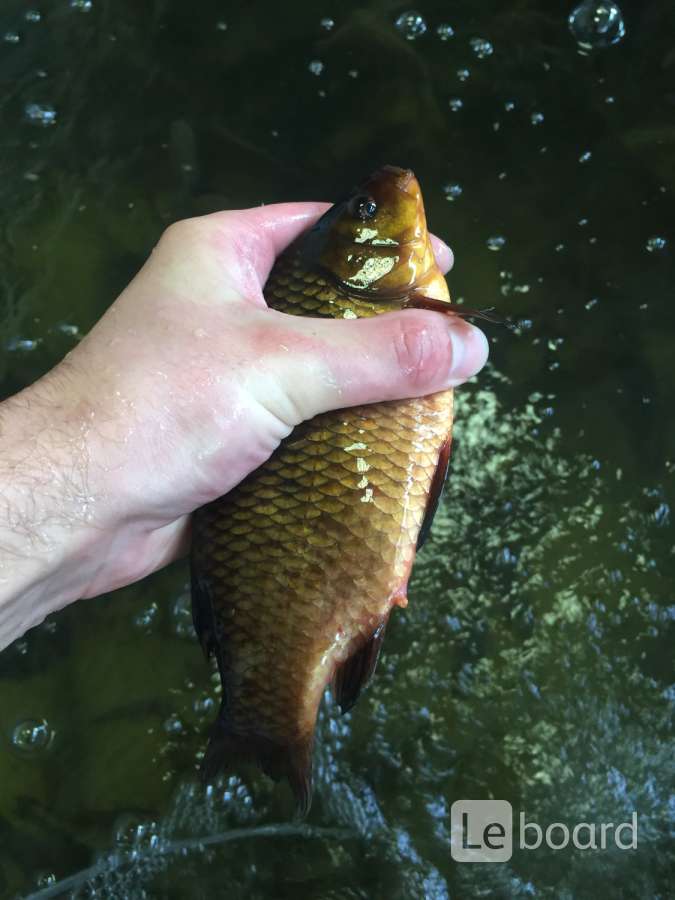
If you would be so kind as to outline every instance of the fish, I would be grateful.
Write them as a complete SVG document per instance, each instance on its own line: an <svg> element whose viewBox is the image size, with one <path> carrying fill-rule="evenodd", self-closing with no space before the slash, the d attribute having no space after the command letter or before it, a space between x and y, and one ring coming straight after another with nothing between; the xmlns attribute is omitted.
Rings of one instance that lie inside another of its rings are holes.
<svg viewBox="0 0 675 900"><path fill-rule="evenodd" d="M296 426L267 461L231 491L193 513L191 559L192 607L195 630L207 657L215 655L222 684L222 704L201 766L207 782L224 766L240 760L254 761L274 780L287 779L295 796L298 816L306 815L311 804L314 731L319 705L328 684L342 712L350 710L374 674L391 609L407 605L407 586L416 553L428 535L448 469L453 419L453 390L445 390L422 398L378 403L329 412ZM446 281L437 265L427 229L421 189L412 170L384 165L330 209L277 259L263 291L268 307L292 315L340 318L368 317L409 306L457 313L463 310L452 305Z"/></svg>

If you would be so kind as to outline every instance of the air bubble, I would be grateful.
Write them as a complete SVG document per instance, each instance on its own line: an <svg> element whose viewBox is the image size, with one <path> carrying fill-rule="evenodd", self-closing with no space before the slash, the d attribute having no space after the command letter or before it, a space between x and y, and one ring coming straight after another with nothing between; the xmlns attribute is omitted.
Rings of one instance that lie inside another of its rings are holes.
<svg viewBox="0 0 675 900"><path fill-rule="evenodd" d="M587 50L605 48L617 43L624 38L626 31L622 13L619 7L613 2L597 2L597 0L585 0L572 11L568 19L570 30L580 48Z"/></svg>
<svg viewBox="0 0 675 900"><path fill-rule="evenodd" d="M492 55L494 51L494 48L491 42L483 38L476 37L470 40L470 46L476 56L480 59L486 58Z"/></svg>
<svg viewBox="0 0 675 900"><path fill-rule="evenodd" d="M335 22L332 18L328 17L323 17L320 21L320 26L323 30L328 31L332 30L335 26Z"/></svg>
<svg viewBox="0 0 675 900"><path fill-rule="evenodd" d="M184 728L183 723L178 715L174 713L163 723L163 730L169 734L179 734L183 732Z"/></svg>
<svg viewBox="0 0 675 900"><path fill-rule="evenodd" d="M488 238L486 242L488 249L495 251L499 251L505 246L506 242L506 238L500 235L496 235Z"/></svg>
<svg viewBox="0 0 675 900"><path fill-rule="evenodd" d="M12 31L7 31L3 37L3 41L10 44L17 44L20 42L21 38L18 32Z"/></svg>
<svg viewBox="0 0 675 900"><path fill-rule="evenodd" d="M437 25L436 32L437 35L441 41L446 41L453 37L455 32L451 25L445 23Z"/></svg>
<svg viewBox="0 0 675 900"><path fill-rule="evenodd" d="M24 14L24 19L31 23L36 23L40 21L42 17L40 11L33 9L28 9Z"/></svg>
<svg viewBox="0 0 675 900"><path fill-rule="evenodd" d="M139 612L133 619L134 626L143 630L148 630L156 619L159 611L157 603L153 602L148 606Z"/></svg>
<svg viewBox="0 0 675 900"><path fill-rule="evenodd" d="M530 117L530 120L533 125L539 125L543 123L544 119L544 114L540 112L533 112Z"/></svg>
<svg viewBox="0 0 675 900"><path fill-rule="evenodd" d="M452 111L455 112L459 111L463 106L463 102L462 99L455 97L449 99L449 106Z"/></svg>
<svg viewBox="0 0 675 900"><path fill-rule="evenodd" d="M5 343L5 348L10 352L30 352L35 350L39 344L38 340L15 338L11 338Z"/></svg>
<svg viewBox="0 0 675 900"><path fill-rule="evenodd" d="M91 0L70 0L70 7L79 11L83 12L87 12L91 11L93 5Z"/></svg>
<svg viewBox="0 0 675 900"><path fill-rule="evenodd" d="M592 158L592 154L591 151L586 151L581 154L579 158L579 162L583 164L584 163L588 162Z"/></svg>
<svg viewBox="0 0 675 900"><path fill-rule="evenodd" d="M407 40L414 40L426 33L427 29L426 22L420 13L416 11L410 11L402 13L396 20L395 23L396 28L402 33Z"/></svg>
<svg viewBox="0 0 675 900"><path fill-rule="evenodd" d="M470 76L470 70L467 68L463 68L458 70L457 70L456 74L459 81L463 82L467 80Z"/></svg>
<svg viewBox="0 0 675 900"><path fill-rule="evenodd" d="M24 753L32 754L37 753L47 748L53 739L54 733L46 719L27 719L16 726L12 732L11 741L14 747Z"/></svg>
<svg viewBox="0 0 675 900"><path fill-rule="evenodd" d="M191 603L189 592L186 591L175 600L172 607L173 631L178 637L194 638L194 628L192 620Z"/></svg>
<svg viewBox="0 0 675 900"><path fill-rule="evenodd" d="M655 252L662 251L667 246L667 241L664 237L660 236L652 236L647 240L646 245L646 249L650 252Z"/></svg>
<svg viewBox="0 0 675 900"><path fill-rule="evenodd" d="M31 103L27 105L24 110L24 114L27 121L34 124L44 127L48 127L54 125L57 119L57 114L55 109L52 105Z"/></svg>
<svg viewBox="0 0 675 900"><path fill-rule="evenodd" d="M228 25L224 20L219 20L216 24L216 30L223 32L227 31Z"/></svg>
<svg viewBox="0 0 675 900"><path fill-rule="evenodd" d="M455 200L461 196L463 192L462 186L456 183L450 183L452 184L447 184L443 187L443 191L446 199L451 202Z"/></svg>
<svg viewBox="0 0 675 900"><path fill-rule="evenodd" d="M215 707L215 701L208 693L203 693L193 701L193 711L200 717L207 717Z"/></svg>
<svg viewBox="0 0 675 900"><path fill-rule="evenodd" d="M319 60L312 60L308 66L309 71L314 75L317 76L321 75L324 69L324 63Z"/></svg>

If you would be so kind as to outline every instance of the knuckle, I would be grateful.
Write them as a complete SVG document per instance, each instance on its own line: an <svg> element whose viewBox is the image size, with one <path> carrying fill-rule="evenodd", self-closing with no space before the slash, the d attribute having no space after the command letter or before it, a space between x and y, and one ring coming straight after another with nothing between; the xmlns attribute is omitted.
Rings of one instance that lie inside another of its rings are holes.
<svg viewBox="0 0 675 900"><path fill-rule="evenodd" d="M451 340L446 328L436 327L426 319L407 313L398 320L394 341L397 363L406 380L415 388L427 388L440 384L449 369L451 354Z"/></svg>

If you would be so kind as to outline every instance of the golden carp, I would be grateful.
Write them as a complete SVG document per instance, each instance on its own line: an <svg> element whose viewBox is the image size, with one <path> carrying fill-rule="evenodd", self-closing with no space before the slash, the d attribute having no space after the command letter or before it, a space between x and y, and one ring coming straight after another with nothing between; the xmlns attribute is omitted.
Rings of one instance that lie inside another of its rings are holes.
<svg viewBox="0 0 675 900"><path fill-rule="evenodd" d="M222 706L204 759L203 774L210 779L226 761L239 757L255 760L272 778L288 777L301 813L307 812L311 799L311 756L317 709L328 682L343 712L350 708L373 674L391 608L406 605L407 585L416 551L429 528L447 470L452 424L453 392L449 390L418 399L381 403L329 412L297 426L268 461L228 494L194 513L191 561L194 626L206 653L216 655L223 687ZM364 317L411 305L453 310L445 280L436 264L427 230L420 188L412 171L387 166L374 173L347 199L334 206L278 258L263 292L269 307L293 315L329 317Z"/></svg>

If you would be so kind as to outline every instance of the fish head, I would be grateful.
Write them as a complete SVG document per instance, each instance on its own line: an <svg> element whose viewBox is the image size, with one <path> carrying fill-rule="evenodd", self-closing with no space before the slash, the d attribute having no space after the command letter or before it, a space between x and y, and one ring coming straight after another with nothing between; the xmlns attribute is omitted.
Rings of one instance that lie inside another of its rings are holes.
<svg viewBox="0 0 675 900"><path fill-rule="evenodd" d="M351 294L400 305L412 291L423 290L426 295L447 299L445 281L437 266L427 228L423 201L419 183L411 170L388 165L380 168L329 210L308 234L307 250L312 255L314 263L336 283Z"/></svg>

